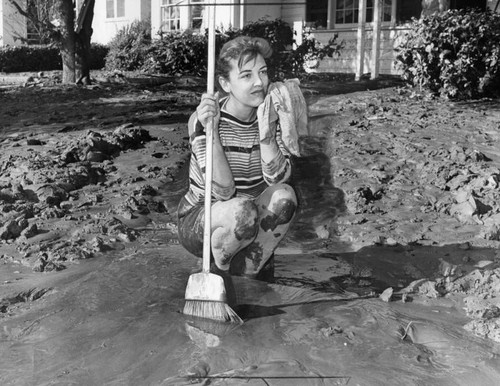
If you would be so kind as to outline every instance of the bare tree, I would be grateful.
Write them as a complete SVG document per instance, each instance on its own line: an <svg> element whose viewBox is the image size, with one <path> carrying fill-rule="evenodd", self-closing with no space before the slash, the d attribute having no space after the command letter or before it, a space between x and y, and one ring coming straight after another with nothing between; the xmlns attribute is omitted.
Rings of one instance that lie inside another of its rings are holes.
<svg viewBox="0 0 500 386"><path fill-rule="evenodd" d="M22 37L18 37L22 42L29 43L34 41L41 44L47 44L53 41L53 27L50 22L55 18L55 6L56 0L28 0L26 7L26 13L30 16L26 18L27 20L28 35L26 38Z"/></svg>
<svg viewBox="0 0 500 386"><path fill-rule="evenodd" d="M74 0L29 0L25 2L14 0L9 0L19 13L26 18L37 31L47 37L50 42L55 43L59 46L63 65L63 73L62 82L67 84L76 82L90 83L89 70L90 42L92 30L93 11L95 0L83 0L78 11L78 20L75 20L76 14Z"/></svg>
<svg viewBox="0 0 500 386"><path fill-rule="evenodd" d="M95 3L95 0L84 0L79 10L76 26L76 79L78 84L90 84L90 59L91 37L93 32L92 27L93 15L94 15L93 11Z"/></svg>

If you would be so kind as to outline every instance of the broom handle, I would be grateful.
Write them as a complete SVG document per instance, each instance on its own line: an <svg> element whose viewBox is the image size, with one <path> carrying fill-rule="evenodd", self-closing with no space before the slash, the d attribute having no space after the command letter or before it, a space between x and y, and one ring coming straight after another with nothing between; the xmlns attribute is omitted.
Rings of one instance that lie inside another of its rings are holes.
<svg viewBox="0 0 500 386"><path fill-rule="evenodd" d="M203 255L202 270L206 273L210 273L211 243L211 201L212 189L213 167L213 130L214 122L212 117L207 124L206 133L206 144L205 187L205 199L204 203L205 209L204 238L203 236ZM208 16L208 55L207 78L207 94L214 94L215 68L215 5L207 6Z"/></svg>

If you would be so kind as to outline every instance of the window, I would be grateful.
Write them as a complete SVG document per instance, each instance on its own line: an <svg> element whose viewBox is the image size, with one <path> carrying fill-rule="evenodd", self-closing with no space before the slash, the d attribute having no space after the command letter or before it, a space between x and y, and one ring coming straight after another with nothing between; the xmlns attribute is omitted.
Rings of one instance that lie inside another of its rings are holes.
<svg viewBox="0 0 500 386"><path fill-rule="evenodd" d="M125 15L125 0L106 0L106 18L115 18L124 17Z"/></svg>
<svg viewBox="0 0 500 386"><path fill-rule="evenodd" d="M307 1L306 8L306 21L311 27L318 28L327 28L328 1L329 0L316 0L314 1Z"/></svg>
<svg viewBox="0 0 500 386"><path fill-rule="evenodd" d="M335 14L334 20L336 25L343 24L357 24L359 19L359 0L336 0L335 9L334 8ZM392 0L383 0L382 5L382 9L381 22L391 22L392 4ZM373 18L374 0L366 0L366 22L373 22Z"/></svg>
<svg viewBox="0 0 500 386"><path fill-rule="evenodd" d="M205 6L205 0L191 0L187 1L171 0L162 0L161 7L161 19L162 31L175 31L183 29L201 30L204 26Z"/></svg>
<svg viewBox="0 0 500 386"><path fill-rule="evenodd" d="M205 9L204 5L201 5L206 1L202 0L192 0L189 2L193 5L189 7L191 11L190 14L190 28L194 30L199 30L202 28L203 24L204 9Z"/></svg>
<svg viewBox="0 0 500 386"><path fill-rule="evenodd" d="M125 17L125 0L117 0L117 17Z"/></svg>
<svg viewBox="0 0 500 386"><path fill-rule="evenodd" d="M180 7L175 5L179 0L162 0L161 13L161 23L163 31L175 31L180 29Z"/></svg>
<svg viewBox="0 0 500 386"><path fill-rule="evenodd" d="M410 21L414 17L419 18L422 12L422 7L421 2L417 2L401 0L397 0L397 13L396 17L397 21L402 23Z"/></svg>

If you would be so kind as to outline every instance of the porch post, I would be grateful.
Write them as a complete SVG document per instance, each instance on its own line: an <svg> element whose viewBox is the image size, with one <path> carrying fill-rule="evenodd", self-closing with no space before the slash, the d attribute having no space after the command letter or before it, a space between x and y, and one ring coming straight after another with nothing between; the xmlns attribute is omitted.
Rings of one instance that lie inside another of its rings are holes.
<svg viewBox="0 0 500 386"><path fill-rule="evenodd" d="M383 0L374 0L373 17L373 29L372 52L371 80L377 79L379 75L380 63L380 35L382 3Z"/></svg>
<svg viewBox="0 0 500 386"><path fill-rule="evenodd" d="M362 75L364 70L365 42L365 31L366 9L366 0L359 0L359 14L358 18L357 41L357 65L355 77L355 81L359 81Z"/></svg>
<svg viewBox="0 0 500 386"><path fill-rule="evenodd" d="M242 29L245 25L245 17L246 19L245 10L245 0L240 0L240 13L239 28Z"/></svg>

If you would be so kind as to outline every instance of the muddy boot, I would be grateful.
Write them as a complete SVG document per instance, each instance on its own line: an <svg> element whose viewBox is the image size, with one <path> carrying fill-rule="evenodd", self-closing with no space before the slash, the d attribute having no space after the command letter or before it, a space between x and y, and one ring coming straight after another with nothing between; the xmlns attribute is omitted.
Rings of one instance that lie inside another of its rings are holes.
<svg viewBox="0 0 500 386"><path fill-rule="evenodd" d="M269 282L274 282L274 255L273 253L261 270L258 273L250 275L245 273L245 261L244 254L238 252L235 256L231 262L230 270L229 271L231 275L248 277L249 278Z"/></svg>
<svg viewBox="0 0 500 386"><path fill-rule="evenodd" d="M260 271L259 271L255 277L255 279L268 282L274 282L274 252L271 256Z"/></svg>

